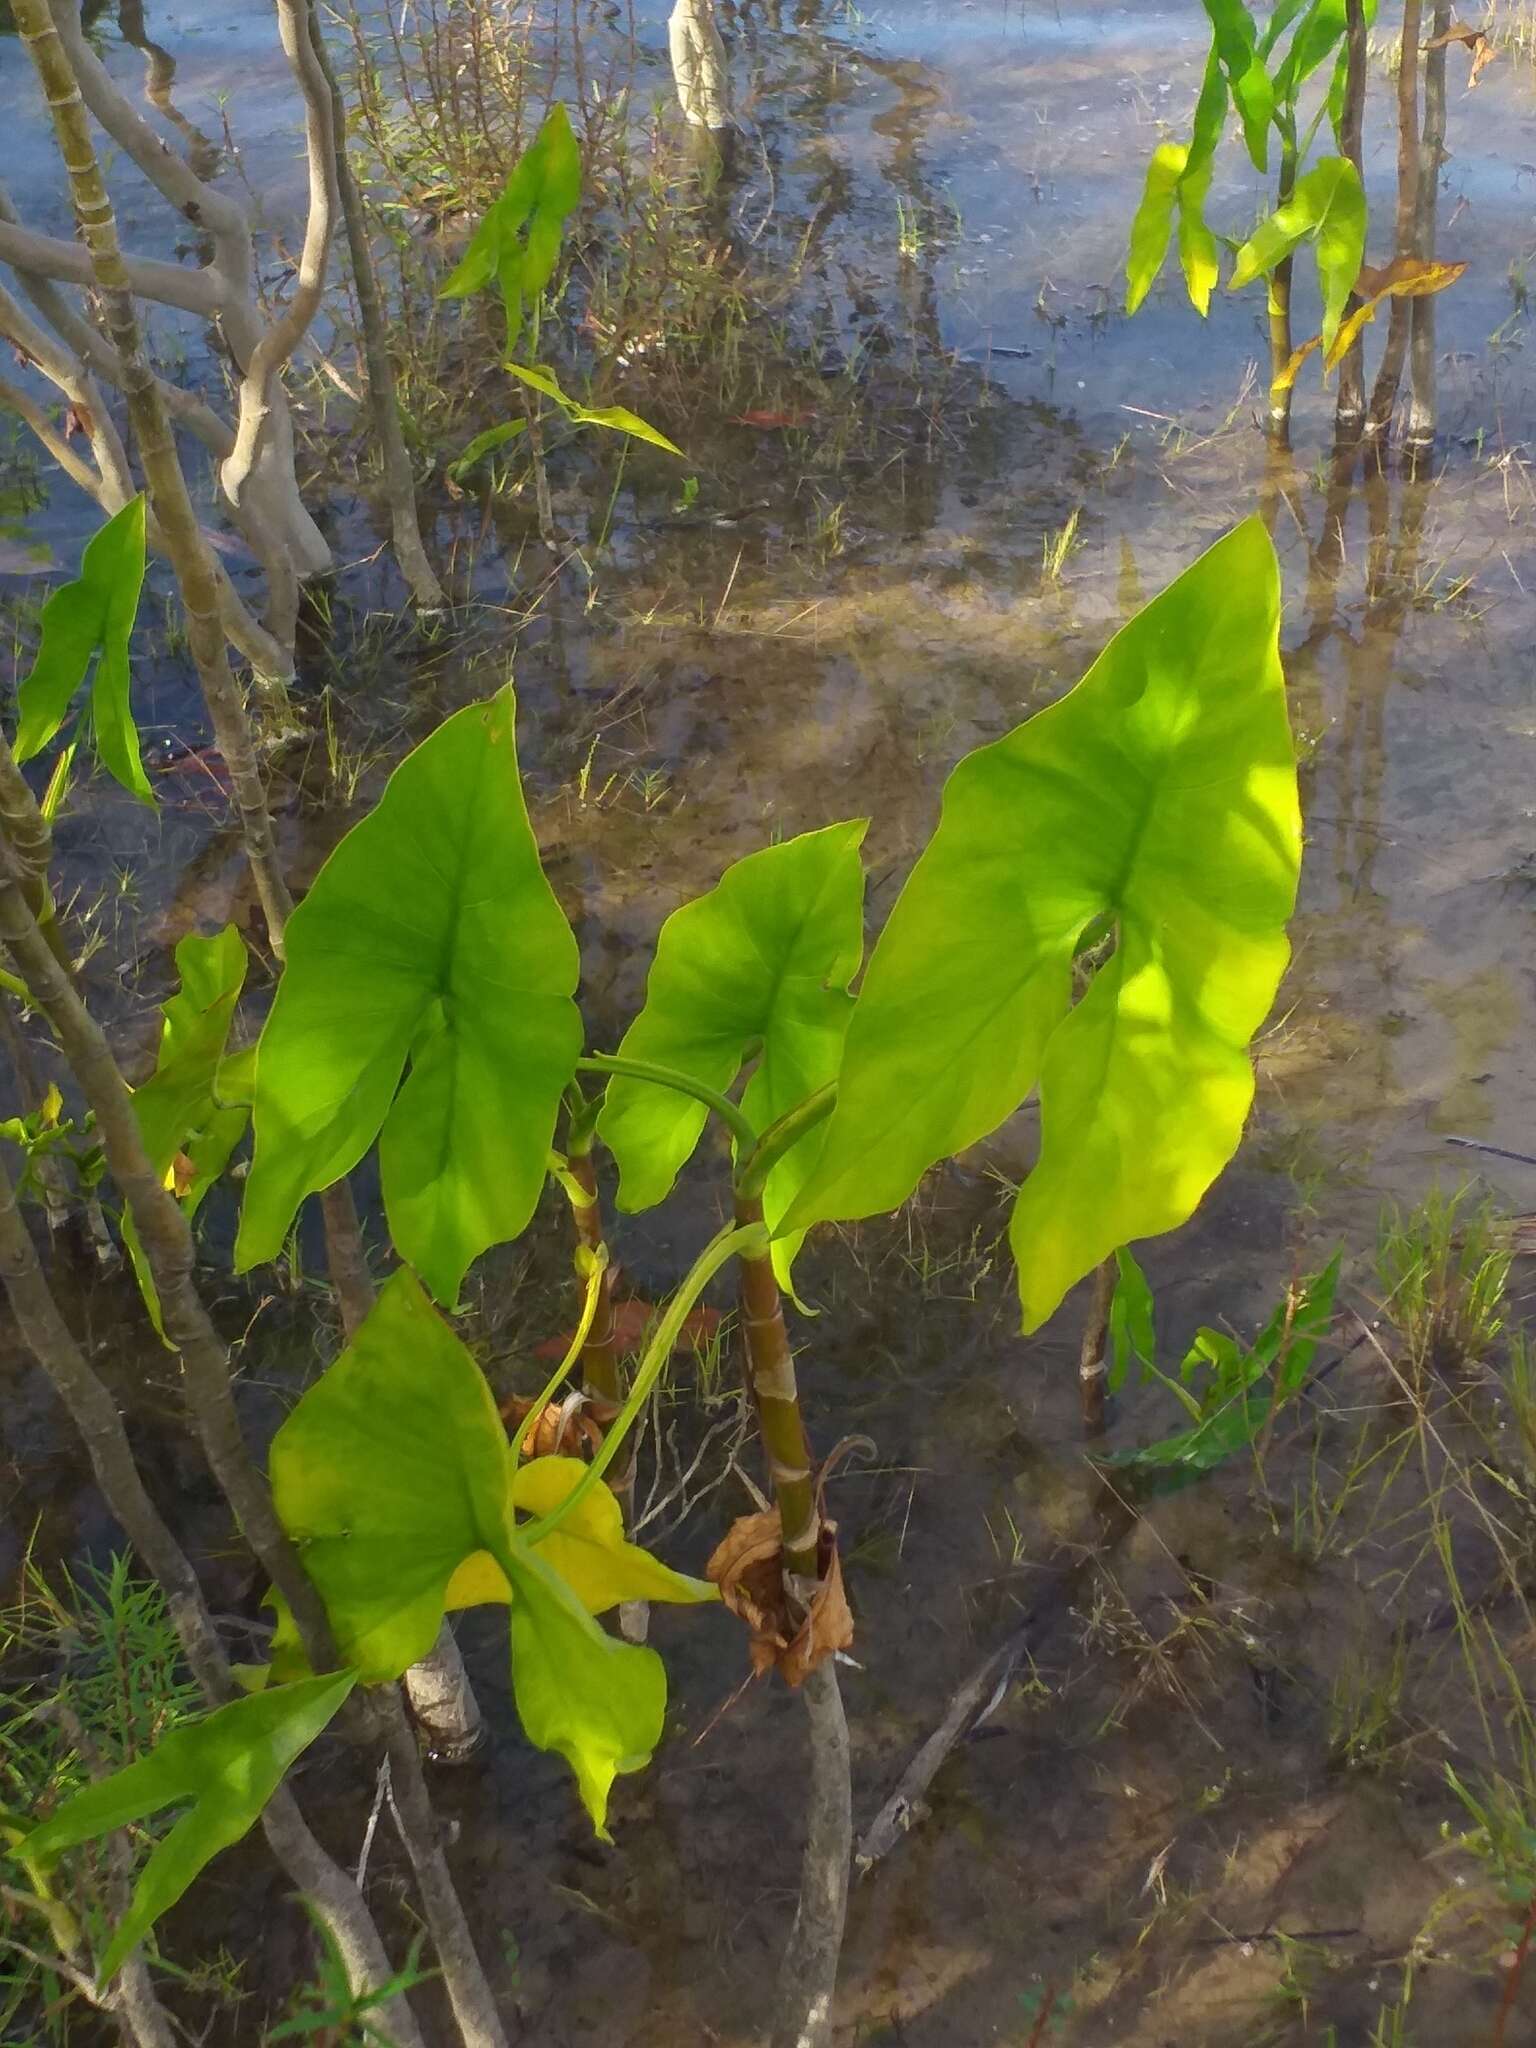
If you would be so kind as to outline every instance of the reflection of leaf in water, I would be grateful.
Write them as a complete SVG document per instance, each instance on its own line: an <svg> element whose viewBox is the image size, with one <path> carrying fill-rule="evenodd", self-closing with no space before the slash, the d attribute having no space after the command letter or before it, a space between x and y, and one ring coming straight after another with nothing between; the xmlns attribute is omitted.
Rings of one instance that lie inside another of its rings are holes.
<svg viewBox="0 0 1536 2048"><path fill-rule="evenodd" d="M46 543L21 541L0 536L0 575L26 576L49 573L57 569L57 561Z"/></svg>
<svg viewBox="0 0 1536 2048"><path fill-rule="evenodd" d="M1478 971L1425 984L1428 1005L1451 1031L1452 1044L1439 1069L1445 1079L1426 1121L1433 1132L1468 1131L1475 1135L1489 1133L1496 1104L1488 1084L1495 1058L1516 1042L1522 1023L1521 1001L1506 969L1492 964Z"/></svg>

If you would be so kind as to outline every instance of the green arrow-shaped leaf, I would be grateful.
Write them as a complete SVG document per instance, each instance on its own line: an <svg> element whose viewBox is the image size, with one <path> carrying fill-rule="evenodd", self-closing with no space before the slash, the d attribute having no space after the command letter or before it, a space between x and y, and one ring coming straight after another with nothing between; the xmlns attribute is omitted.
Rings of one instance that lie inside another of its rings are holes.
<svg viewBox="0 0 1536 2048"><path fill-rule="evenodd" d="M514 348L529 308L550 283L558 257L564 223L579 203L581 187L580 153L564 105L555 103L534 141L518 159L503 189L474 234L462 260L440 289L441 298L463 298L495 281L501 294L506 318L506 351Z"/></svg>
<svg viewBox="0 0 1536 2048"><path fill-rule="evenodd" d="M853 1001L846 992L862 955L863 872L859 852L868 821L854 819L749 854L728 868L714 889L673 913L663 925L648 979L645 1005L622 1039L620 1056L671 1066L721 1093L730 1088L755 1048L758 1062L743 1096L743 1107L759 1131L836 1076ZM700 1137L708 1111L692 1098L646 1082L616 1078L609 1083L598 1130L620 1167L619 1207L644 1210L664 1200ZM765 1216L774 1228L803 1180L819 1141L814 1133L793 1149L770 1175L764 1194ZM786 1280L797 1238L776 1246L781 1283Z"/></svg>
<svg viewBox="0 0 1536 2048"><path fill-rule="evenodd" d="M1363 262L1367 231L1367 205L1359 174L1347 158L1326 157L1297 181L1291 198L1273 212L1239 250L1229 288L1236 290L1270 272L1304 240L1314 240L1323 300L1322 334L1325 347L1332 343Z"/></svg>
<svg viewBox="0 0 1536 2048"><path fill-rule="evenodd" d="M356 1684L356 1672L346 1671L265 1690L230 1703L200 1720L182 1724L165 1735L150 1754L78 1792L24 1840L19 1853L47 1868L67 1849L170 1806L187 1804L190 1808L155 1847L137 1880L127 1913L116 1928L100 1966L100 1982L107 1983L154 1924L177 1902L213 1856L247 1834L293 1762L327 1725Z"/></svg>
<svg viewBox="0 0 1536 2048"><path fill-rule="evenodd" d="M348 1172L380 1133L384 1203L394 1242L441 1300L451 1302L473 1257L525 1228L541 1191L559 1100L574 1071L582 1030L572 995L579 971L575 939L542 871L520 788L511 686L450 717L395 770L377 807L337 846L288 924L286 968L259 1046L254 1107L255 1151L236 1252L241 1269L278 1254L298 1203Z"/></svg>
<svg viewBox="0 0 1536 2048"><path fill-rule="evenodd" d="M1042 1151L1016 1205L1012 1230L1026 1329L1037 1327L1073 1283L1118 1246L1184 1222L1236 1145L1254 1088L1246 1046L1269 1008L1284 966L1301 850L1295 764L1278 653L1279 573L1265 529L1253 518L1218 543L1113 638L1076 689L1005 738L966 757L949 777L939 827L908 880L872 955L855 1009L823 1148L786 1224L865 1216L899 1205L928 1167L991 1132L1041 1083ZM1072 1006L1073 951L1093 919L1114 919L1117 949Z"/></svg>
<svg viewBox="0 0 1536 2048"><path fill-rule="evenodd" d="M114 778L140 800L153 805L154 797L143 767L130 702L129 646L145 570L145 503L142 493L122 508L93 537L83 552L79 577L55 590L43 607L38 656L18 692L19 723L14 752L19 763L34 757L57 735L94 657L98 657L91 695L91 718L98 757Z"/></svg>

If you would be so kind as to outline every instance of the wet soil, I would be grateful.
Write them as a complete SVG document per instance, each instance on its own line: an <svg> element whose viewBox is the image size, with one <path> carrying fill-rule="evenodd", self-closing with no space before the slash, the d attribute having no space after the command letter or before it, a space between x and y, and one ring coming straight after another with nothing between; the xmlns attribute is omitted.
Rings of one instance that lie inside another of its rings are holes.
<svg viewBox="0 0 1536 2048"><path fill-rule="evenodd" d="M796 1343L818 1449L857 1431L877 1446L834 1489L860 1634L846 1681L859 1820L871 1815L959 1682L1029 1612L1039 1621L1009 1696L936 1780L928 1816L854 1891L839 2019L845 2043L1480 2043L1493 2038L1509 1915L1442 1831L1465 1820L1444 1775L1513 1771L1531 1553L1527 1484L1496 1370L1406 1399L1373 1336L1377 1215L1476 1165L1503 1210L1536 1210L1536 1170L1446 1144L1465 1136L1532 1151L1536 770L1531 449L1536 410L1523 290L1536 79L1501 60L1468 98L1453 77L1441 245L1470 269L1440 306L1442 440L1425 474L1330 461L1331 396L1305 386L1288 456L1255 431L1262 304L1221 296L1202 324L1167 279L1133 323L1119 312L1124 231L1160 121L1185 123L1204 57L1200 8L974 4L787 21L745 8L730 26L751 84L729 218L783 311L735 383L657 342L619 392L688 450L694 502L661 456L573 446L556 459L557 510L575 545L560 569L529 540L526 505L435 496L435 537L465 601L434 635L413 631L356 468L361 435L313 362L301 364L301 425L342 567L303 678L315 732L275 761L279 823L301 883L400 754L449 711L516 675L531 804L549 870L581 939L592 1042L613 1043L636 1004L663 915L769 836L866 813L875 924L932 824L947 768L1072 683L1114 627L1241 513L1263 510L1283 559L1287 666L1304 764L1308 848L1292 969L1260 1049L1258 1105L1242 1153L1189 1230L1146 1251L1171 1356L1201 1321L1251 1332L1291 1275L1344 1246L1346 1315L1319 1388L1265 1450L1125 1523L1083 1461L1074 1372L1081 1297L1035 1340L1017 1336L1005 1246L1006 1190L1034 1153L1028 1110L893 1219L810 1247ZM612 1850L591 1841L560 1768L517 1736L494 1626L471 1615L462 1630L498 1733L482 1765L439 1782L458 1872L501 1995L540 2044L747 2042L760 2022L794 1899L802 1715L783 1690L739 1687L745 1648L727 1615L657 1614L673 1722L654 1769L618 1788ZM86 978L129 1063L146 1059L177 936L254 913L217 779L183 768L153 816L96 783L75 797L58 833L64 893L98 942ZM184 116L217 142L261 206L264 277L281 292L301 177L281 61L262 6L152 8ZM141 1328L128 1287L76 1260L59 1281L229 1614L260 1596L176 1431L173 1365ZM111 1543L63 1420L10 1340L1 1364L0 1564L10 1571L39 1522L50 1555ZM252 1430L268 1431L334 1342L312 1289L245 1291L227 1278L229 1209L208 1208L207 1277L240 1356ZM552 1210L479 1276L475 1323L499 1386L522 1381L532 1344L563 1324L561 1220ZM251 2000L214 2035L250 2041L302 1943L256 1859L241 1860L173 1930L178 1953L218 1930L251 1950ZM50 573L12 574L20 547L72 564L90 521L17 440L0 442L0 591L20 614ZM718 1213L720 1176L703 1160L666 1213L622 1226L620 1253L637 1289L664 1291ZM193 680L156 587L144 610L135 700L157 738L204 738ZM60 230L59 194L14 43L0 38L7 180L22 212ZM354 1855L371 1789L328 1752L309 1775L331 1837ZM745 1491L720 1480L666 1540L695 1570ZM1110 1420L1114 1448L1175 1426L1156 1387L1127 1391ZM1262 204L1255 173L1229 160L1211 208L1242 230ZM732 1412L726 1383L665 1413L683 1446ZM207 372L207 339L165 322L161 351L191 381ZM1379 220L1388 218L1393 141L1372 126L1366 167ZM384 1911L404 1884L386 1832L371 1866ZM638 73L661 83L662 25L643 18ZM1536 2041L1536 1984L1506 2021L1506 2042ZM145 249L163 230L146 194L124 216ZM1077 543L1053 577L1042 555L1074 513ZM125 78L143 61L107 27L104 53ZM1519 1325L1530 1268L1516 1261L1510 1319Z"/></svg>

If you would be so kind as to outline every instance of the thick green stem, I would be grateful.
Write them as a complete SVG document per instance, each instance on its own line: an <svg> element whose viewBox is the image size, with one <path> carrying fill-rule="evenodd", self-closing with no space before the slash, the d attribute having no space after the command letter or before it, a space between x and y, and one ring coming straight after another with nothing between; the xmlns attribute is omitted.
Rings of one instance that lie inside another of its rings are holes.
<svg viewBox="0 0 1536 2048"><path fill-rule="evenodd" d="M826 1084L778 1119L765 1130L756 1147L738 1168L735 1184L738 1195L760 1196L772 1171L805 1135L829 1116L836 1102L836 1082Z"/></svg>
<svg viewBox="0 0 1536 2048"><path fill-rule="evenodd" d="M1395 256L1406 259L1416 254L1419 168L1419 122L1418 83L1423 0L1403 0L1402 39L1397 82L1398 140L1398 183ZM1412 320L1412 301L1396 296L1391 301L1388 336L1369 405L1367 432L1382 437L1390 426L1408 346Z"/></svg>
<svg viewBox="0 0 1536 2048"><path fill-rule="evenodd" d="M590 1054L576 1061L577 1070L650 1082L693 1097L711 1109L730 1129L743 1156L755 1149L759 1138L756 1129L737 1105L724 1095L680 1071L661 1064L605 1054Z"/></svg>

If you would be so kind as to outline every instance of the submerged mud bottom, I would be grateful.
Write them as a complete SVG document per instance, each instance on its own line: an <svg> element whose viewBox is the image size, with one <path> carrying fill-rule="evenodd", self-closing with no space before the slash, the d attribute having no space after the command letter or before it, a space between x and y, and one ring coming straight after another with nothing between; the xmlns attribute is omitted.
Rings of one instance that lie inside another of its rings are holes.
<svg viewBox="0 0 1536 2048"><path fill-rule="evenodd" d="M1205 328L1170 296L1127 325L1113 309L1143 147L1204 60L1200 10L895 10L868 29L868 61L816 26L743 25L801 95L763 121L777 187L747 197L805 227L804 319L724 364L652 342L625 397L677 427L686 471L594 449L559 454L556 509L581 551L538 552L523 499L440 500L431 534L464 602L445 624L414 634L354 483L358 452L306 413L348 567L303 667L309 734L271 757L286 863L298 889L408 744L516 671L538 837L582 945L593 1043L617 1041L663 915L769 838L869 812L873 920L884 918L956 758L1060 693L1124 618L1235 518L1260 507L1285 561L1287 676L1303 751L1308 850L1292 971L1260 1049L1258 1103L1242 1156L1189 1231L1144 1249L1170 1360L1202 1322L1251 1336L1291 1278L1346 1250L1340 1317L1311 1392L1253 1450L1180 1493L1143 1500L1089 1468L1077 1413L1083 1288L1039 1340L1017 1337L1005 1199L1035 1154L1027 1113L887 1224L822 1235L804 1255L798 1365L819 1451L856 1432L878 1447L832 1484L859 1635L843 1668L859 1838L966 1681L999 1646L1018 1644L1007 1687L851 1893L834 2038L855 2044L1455 2044L1536 2040L1536 1974L1516 1979L1521 1917L1461 1788L1515 1838L1536 1812L1529 1671L1534 1455L1513 1352L1532 1275L1516 1258L1501 1339L1477 1365L1407 1378L1374 1258L1380 1208L1480 1164L1504 1212L1536 1209L1536 1176L1514 1159L1451 1150L1450 1136L1536 1151L1532 1065L1533 755L1528 354L1498 332L1528 233L1521 88L1491 73L1448 170L1480 233L1479 265L1442 311L1444 431L1438 463L1414 473L1332 457L1329 392L1299 398L1290 455L1264 447L1244 366L1262 342L1245 302L1218 302ZM501 1632L473 1613L459 1626L491 1732L481 1759L433 1778L454 1863L503 2012L543 2048L761 2042L799 1885L806 1716L778 1683L748 1684L742 1632L724 1613L655 1613L673 1709L656 1766L616 1788L613 1849L594 1842L561 1765L517 1736ZM58 835L90 991L142 1068L176 938L230 921L263 938L217 763L204 760L183 649L153 629L135 686L171 761L156 817L92 784L74 796ZM150 1337L128 1282L55 1250L54 1276L239 1649L258 1656L263 1593L180 1432L175 1365ZM164 1989L192 2032L253 2047L319 1965L310 1928L264 1857L241 1847L166 1925L165 1953L187 1969L226 1948L240 1968ZM687 1360L642 1452L641 1501L700 1466L658 1525L670 1561L695 1571L748 1496L727 1453L755 1474L728 1343L720 1379ZM11 1346L3 1357L5 1565L107 1553L114 1539L67 1426ZM264 1442L336 1336L315 1326L317 1242L250 1292L228 1281L232 1196L205 1211L205 1267L244 1365L245 1420ZM564 1220L553 1203L525 1244L490 1259L471 1305L500 1394L531 1389L531 1353L572 1320ZM413 1933L405 1859L366 1761L328 1743L298 1781L331 1850L366 1881L399 1956ZM622 1221L615 1241L630 1296L660 1299L717 1218L713 1160L666 1223ZM1118 1451L1177 1426L1162 1388L1124 1386L1102 1447ZM39 516L61 560L77 538L61 500ZM0 509L38 511L30 472Z"/></svg>

